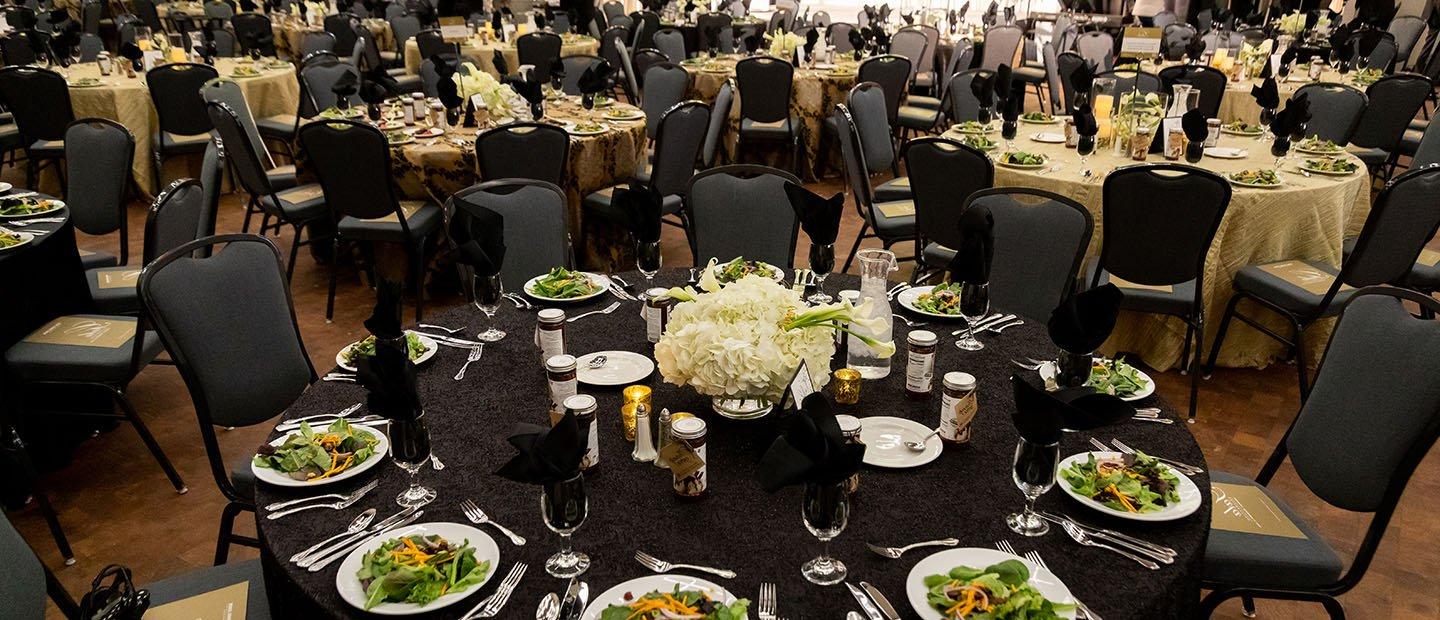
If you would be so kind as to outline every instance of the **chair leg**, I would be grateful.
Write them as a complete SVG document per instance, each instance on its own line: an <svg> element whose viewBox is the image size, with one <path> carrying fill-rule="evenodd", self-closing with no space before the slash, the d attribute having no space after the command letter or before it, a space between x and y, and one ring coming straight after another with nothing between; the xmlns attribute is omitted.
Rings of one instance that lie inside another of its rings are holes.
<svg viewBox="0 0 1440 620"><path fill-rule="evenodd" d="M1198 387L1201 376L1200 367L1200 362L1203 357L1203 337L1204 321L1203 314L1197 317L1194 329L1195 333L1195 353L1193 358L1187 357L1184 362L1188 364L1191 382L1189 412L1188 423L1195 423L1198 408Z"/></svg>
<svg viewBox="0 0 1440 620"><path fill-rule="evenodd" d="M1290 320L1295 334L1295 356L1297 368L1300 398L1302 405L1308 397L1309 388L1308 383L1307 358L1305 350L1304 333L1304 326L1291 316Z"/></svg>
<svg viewBox="0 0 1440 620"><path fill-rule="evenodd" d="M1229 326L1241 297L1239 294L1235 294L1228 303L1219 328L1204 370L1204 377L1209 378L1212 373Z"/></svg>
<svg viewBox="0 0 1440 620"><path fill-rule="evenodd" d="M252 202L246 204L245 208L245 212L242 224L242 233L248 233L249 228L254 210L254 204Z"/></svg>
<svg viewBox="0 0 1440 620"><path fill-rule="evenodd" d="M214 566L224 565L228 560L228 553L232 537L235 518L242 509L240 505L234 502L229 502L222 510L215 557Z"/></svg>
<svg viewBox="0 0 1440 620"><path fill-rule="evenodd" d="M31 494L37 505L67 566L75 564L76 559L57 515L44 492L39 485L38 479L28 452L18 432L11 428L13 435L7 448L21 468L21 472L31 489Z"/></svg>
<svg viewBox="0 0 1440 620"><path fill-rule="evenodd" d="M858 251L860 243L864 239L869 228L868 222L862 224L862 228L857 236L853 246L841 271L843 274L848 271Z"/></svg>
<svg viewBox="0 0 1440 620"><path fill-rule="evenodd" d="M188 488L165 454L162 449L129 401L121 391L116 390L112 393L114 399L120 406L142 440L150 450L176 490L180 494L188 493Z"/></svg>
<svg viewBox="0 0 1440 620"><path fill-rule="evenodd" d="M1344 620L1346 616L1342 604L1336 599L1328 596L1320 600L1332 620Z"/></svg>
<svg viewBox="0 0 1440 620"><path fill-rule="evenodd" d="M38 172L35 161L35 158L33 156L27 157L26 166L26 188L33 188L37 187L37 182Z"/></svg>
<svg viewBox="0 0 1440 620"><path fill-rule="evenodd" d="M289 257L287 263L286 279L288 283L293 280L293 273L296 265L298 253L301 245L301 237L303 230L303 224L296 224L294 227L294 234Z"/></svg>
<svg viewBox="0 0 1440 620"><path fill-rule="evenodd" d="M1185 337L1180 358L1181 362L1180 372L1183 376L1188 373L1190 369L1189 361L1192 342L1194 335L1194 325L1188 320L1186 321L1187 327Z"/></svg>
<svg viewBox="0 0 1440 620"><path fill-rule="evenodd" d="M326 311L326 323L329 324L333 322L333 313L337 281L337 271L341 245L340 241L337 237L333 242L333 251L331 259Z"/></svg>
<svg viewBox="0 0 1440 620"><path fill-rule="evenodd" d="M1242 613L1247 618L1256 618L1256 611L1254 598L1250 596L1241 596L1242 606Z"/></svg>

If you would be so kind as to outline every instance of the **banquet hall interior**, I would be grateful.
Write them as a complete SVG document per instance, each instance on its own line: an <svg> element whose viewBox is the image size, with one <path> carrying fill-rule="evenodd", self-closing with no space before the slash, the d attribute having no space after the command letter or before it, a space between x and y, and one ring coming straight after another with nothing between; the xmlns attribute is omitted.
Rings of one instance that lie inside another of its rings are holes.
<svg viewBox="0 0 1440 620"><path fill-rule="evenodd" d="M1440 432L1440 127L1440 3L1423 0L825 0L31 0L0 5L0 308L0 619L530 618L545 620L1439 618L1440 465L1430 455Z"/></svg>

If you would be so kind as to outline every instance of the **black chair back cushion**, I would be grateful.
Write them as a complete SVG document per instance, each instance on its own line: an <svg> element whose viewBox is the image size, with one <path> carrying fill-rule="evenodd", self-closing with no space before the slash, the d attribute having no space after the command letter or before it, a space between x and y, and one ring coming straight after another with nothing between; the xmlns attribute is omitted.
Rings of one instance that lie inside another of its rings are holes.
<svg viewBox="0 0 1440 620"><path fill-rule="evenodd" d="M373 219L396 213L398 206L390 182L391 165L388 142L382 132L369 124L353 121L326 121L309 123L301 128L299 134L300 142L308 154L323 188L327 203L338 217L347 216L363 219Z"/></svg>
<svg viewBox="0 0 1440 620"><path fill-rule="evenodd" d="M925 240L938 243L950 249L958 249L960 242L959 220L971 193L993 186L994 166L985 154L973 148L945 138L920 138L906 145L904 156L915 207L916 229L919 236Z"/></svg>
<svg viewBox="0 0 1440 620"><path fill-rule="evenodd" d="M984 205L993 215L995 247L990 274L991 303L1037 321L1046 321L1052 312L1075 287L1077 275L1093 231L1093 218L1085 207L1071 199L1041 190L1007 187L980 191L971 195L968 206Z"/></svg>
<svg viewBox="0 0 1440 620"><path fill-rule="evenodd" d="M692 100L674 106L662 118L656 140L655 161L652 168L651 187L662 196L683 195L694 172L694 168L708 128L710 108L704 103Z"/></svg>
<svg viewBox="0 0 1440 620"><path fill-rule="evenodd" d="M741 102L741 117L758 122L778 122L789 118L791 92L793 85L794 68L788 61L758 56L745 59L736 64L737 85Z"/></svg>
<svg viewBox="0 0 1440 620"><path fill-rule="evenodd" d="M1229 80L1224 73L1212 67L1195 65L1178 65L1162 69L1159 74L1165 92L1173 92L1173 86L1180 83L1189 84L1200 91L1199 100L1199 107L1208 118L1215 118L1219 116L1221 103Z"/></svg>
<svg viewBox="0 0 1440 620"><path fill-rule="evenodd" d="M786 183L801 184L791 173L763 166L737 165L717 168L700 173L692 179L687 195L696 249L695 265L702 265L712 258L727 261L739 256L762 261L787 269L794 265L794 252L798 234L798 221L784 188Z"/></svg>
<svg viewBox="0 0 1440 620"><path fill-rule="evenodd" d="M221 142L225 147L225 156L242 187L254 197L266 196L272 192L266 171L234 111L225 104L218 102L210 102L207 107L210 118Z"/></svg>
<svg viewBox="0 0 1440 620"><path fill-rule="evenodd" d="M67 126L74 120L68 85L64 77L53 71L41 68L17 66L0 69L0 97L13 115L18 128L27 139L34 140L63 140Z"/></svg>
<svg viewBox="0 0 1440 620"><path fill-rule="evenodd" d="M1103 188L1103 240L1100 266L1112 274L1133 283L1158 286L1178 284L1199 278L1209 247L1230 200L1232 188L1222 177L1197 168L1172 164L1151 164L1119 169L1107 176Z"/></svg>
<svg viewBox="0 0 1440 620"><path fill-rule="evenodd" d="M559 185L563 184L563 173L568 161L569 137L565 130L553 125L538 123L515 123L486 131L476 139L477 162L483 180L512 179L531 179Z"/></svg>
<svg viewBox="0 0 1440 620"><path fill-rule="evenodd" d="M1378 197L1357 240L1354 251L1342 267L1340 278L1344 283L1356 288L1401 282L1411 270L1422 250L1440 226L1440 212L1435 199L1440 195L1440 166L1407 171L1388 184Z"/></svg>
<svg viewBox="0 0 1440 620"><path fill-rule="evenodd" d="M171 183L157 198L148 212L144 242L143 259L148 263L163 254L199 238L207 211L205 190L200 182L194 179L182 179Z"/></svg>
<svg viewBox="0 0 1440 620"><path fill-rule="evenodd" d="M516 45L518 61L520 65L534 65L535 75L542 81L548 82L550 78L552 63L560 58L562 50L562 38L554 33L540 32L524 34L517 40Z"/></svg>
<svg viewBox="0 0 1440 620"><path fill-rule="evenodd" d="M146 80L155 106L160 127L163 131L181 135L194 135L210 132L212 125L205 111L205 102L201 94L201 89L207 81L218 77L218 72L212 66L196 63L175 63L154 68L146 73Z"/></svg>
<svg viewBox="0 0 1440 620"><path fill-rule="evenodd" d="M860 65L857 74L857 82L872 82L880 86L885 95L887 117L892 124L896 121L903 96L908 90L909 80L911 72L911 60L901 56L889 54L869 58Z"/></svg>
<svg viewBox="0 0 1440 620"><path fill-rule="evenodd" d="M83 119L71 124L64 134L67 155L66 200L71 212L71 220L77 229L91 235L102 235L119 230L124 218L124 196L131 174L135 141L133 135L119 123L106 119Z"/></svg>

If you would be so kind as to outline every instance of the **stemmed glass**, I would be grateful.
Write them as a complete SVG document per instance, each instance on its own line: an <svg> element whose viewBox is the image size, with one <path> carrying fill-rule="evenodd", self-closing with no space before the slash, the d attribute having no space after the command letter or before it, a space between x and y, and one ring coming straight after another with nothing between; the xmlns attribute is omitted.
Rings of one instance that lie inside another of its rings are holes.
<svg viewBox="0 0 1440 620"><path fill-rule="evenodd" d="M1080 166L1083 172L1082 174L1089 171L1085 169L1088 158L1095 150L1096 140L1095 136L1086 136L1082 135L1077 138L1077 152L1080 156Z"/></svg>
<svg viewBox="0 0 1440 620"><path fill-rule="evenodd" d="M416 474L431 460L431 447L427 429L424 420L424 412L420 412L415 418L393 418L388 425L388 432L391 444L390 448L393 460L410 475L410 486L396 497L396 501L400 506L412 508L426 505L436 498L436 490L419 485Z"/></svg>
<svg viewBox="0 0 1440 620"><path fill-rule="evenodd" d="M636 240L636 260L637 268L645 278L647 282L646 289L650 288L649 284L653 282L653 278L661 268L661 253L659 240L651 242Z"/></svg>
<svg viewBox="0 0 1440 620"><path fill-rule="evenodd" d="M803 564L801 570L807 581L820 585L830 585L841 582L847 577L848 571L843 563L829 556L829 543L845 529L850 511L846 480L834 483L810 483L805 485L802 503L802 519L807 529L823 543L821 555Z"/></svg>
<svg viewBox="0 0 1440 620"><path fill-rule="evenodd" d="M1058 468L1058 442L1047 445L1036 444L1022 437L1017 444L1012 472L1015 483L1025 496L1026 502L1022 512L1011 514L1006 517L1006 523L1012 531L1027 537L1037 537L1046 534L1049 530L1048 524L1035 513L1034 506L1038 498L1053 486Z"/></svg>
<svg viewBox="0 0 1440 620"><path fill-rule="evenodd" d="M495 342L505 337L506 333L495 327L494 322L494 317L504 296L503 284L499 273L488 276L477 274L474 279L474 304L486 317L490 325L486 331L477 334L477 339L486 342Z"/></svg>
<svg viewBox="0 0 1440 620"><path fill-rule="evenodd" d="M572 551L572 535L584 522L588 513L588 504L583 473L567 480L542 484L541 503L542 516L547 527L559 535L561 540L560 551L548 558L545 567L548 574L558 578L576 577L587 571L590 565L590 558L585 554Z"/></svg>
<svg viewBox="0 0 1440 620"><path fill-rule="evenodd" d="M833 270L835 261L834 244L812 244L809 251L810 270L815 274L815 291L807 298L808 302L815 304L829 304L835 299L831 296L823 292L824 282L829 273Z"/></svg>
<svg viewBox="0 0 1440 620"><path fill-rule="evenodd" d="M988 288L988 283L973 284L965 283L961 285L960 298L960 306L961 314L966 320L968 327L964 338L956 342L956 346L962 350L973 351L981 350L985 347L976 337L975 325L988 314L989 307Z"/></svg>

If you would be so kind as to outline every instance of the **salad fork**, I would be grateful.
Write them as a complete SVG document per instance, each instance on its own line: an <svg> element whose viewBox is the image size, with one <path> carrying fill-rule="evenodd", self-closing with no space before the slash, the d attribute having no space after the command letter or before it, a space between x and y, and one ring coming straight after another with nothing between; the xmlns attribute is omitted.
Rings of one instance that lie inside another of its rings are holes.
<svg viewBox="0 0 1440 620"><path fill-rule="evenodd" d="M1146 558L1111 544L1097 541L1092 535L1070 522L1065 522L1060 524L1063 530L1076 542L1084 546L1106 549L1132 560L1144 567L1151 570L1159 570L1159 564Z"/></svg>
<svg viewBox="0 0 1440 620"><path fill-rule="evenodd" d="M483 352L483 344L471 349L466 361L454 376L455 381L463 380L469 365L474 362L479 360L482 356Z"/></svg>
<svg viewBox="0 0 1440 620"><path fill-rule="evenodd" d="M927 325L927 322L913 320L900 314L893 314L892 316L901 320L909 327L914 328Z"/></svg>
<svg viewBox="0 0 1440 620"><path fill-rule="evenodd" d="M377 513L376 508L369 508L354 518L345 531L317 543L289 557L290 562L297 562L328 544L367 528Z"/></svg>
<svg viewBox="0 0 1440 620"><path fill-rule="evenodd" d="M378 484L378 480L373 480L349 494L333 493L301 498L271 503L265 506L265 510L270 511L279 510L302 503L312 501L330 499L342 500L352 497L361 497L375 488Z"/></svg>
<svg viewBox="0 0 1440 620"><path fill-rule="evenodd" d="M466 331L466 327L456 328L450 328L439 325L424 323L420 323L416 326L423 329L429 329L441 331L451 335L461 334Z"/></svg>
<svg viewBox="0 0 1440 620"><path fill-rule="evenodd" d="M612 303L604 309L587 312L571 317L566 320L567 323L572 323L582 318L598 314L609 314L615 311L622 304L618 301Z"/></svg>
<svg viewBox="0 0 1440 620"><path fill-rule="evenodd" d="M1188 475L1204 473L1202 468L1161 457L1150 455L1157 460L1173 467ZM1135 454L1135 450L1122 442L1117 438L1112 438L1111 443L1121 452L1125 454Z"/></svg>
<svg viewBox="0 0 1440 620"><path fill-rule="evenodd" d="M664 573L679 569L688 569L712 574L727 579L733 579L736 575L733 571L689 564L676 564L661 560L638 549L634 556L638 562L657 573Z"/></svg>
<svg viewBox="0 0 1440 620"><path fill-rule="evenodd" d="M360 494L338 501L330 503L323 503L303 505L268 514L266 518L270 520L275 520L291 514L307 510L319 508L325 508L338 510L346 508L355 503L364 495Z"/></svg>
<svg viewBox="0 0 1440 620"><path fill-rule="evenodd" d="M482 525L489 524L504 534L510 539L512 543L518 546L522 546L526 544L526 539L489 518L488 515L472 500L466 499L461 502L461 508L468 520L477 525Z"/></svg>
<svg viewBox="0 0 1440 620"><path fill-rule="evenodd" d="M474 618L486 618L495 617L503 607L528 568L527 563L516 563L495 591L491 596L484 599L462 616L460 620L470 620Z"/></svg>
<svg viewBox="0 0 1440 620"><path fill-rule="evenodd" d="M356 403L335 414L319 414L286 420L277 425L277 431L282 429L282 427L293 426L298 427L301 422L307 422L320 419L329 418L336 418L334 419L347 418L360 409L364 405L361 403ZM333 422L334 420L328 421Z"/></svg>
<svg viewBox="0 0 1440 620"><path fill-rule="evenodd" d="M776 620L776 610L777 606L776 587L775 583L762 583L759 590L757 606L757 615L760 620Z"/></svg>
<svg viewBox="0 0 1440 620"><path fill-rule="evenodd" d="M915 543L899 547L882 547L870 543L866 543L867 548L878 555L891 559L898 559L905 553L913 549L930 546L941 546L952 547L958 545L959 541L953 538L934 540Z"/></svg>
<svg viewBox="0 0 1440 620"><path fill-rule="evenodd" d="M1088 608L1083 602L1076 598L1074 601L1078 611L1090 620L1102 620L1100 616ZM1050 570L1047 565L1037 551L1032 550L1026 553L1024 557L1040 567L1048 571Z"/></svg>

